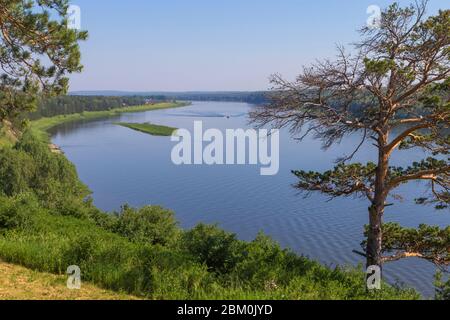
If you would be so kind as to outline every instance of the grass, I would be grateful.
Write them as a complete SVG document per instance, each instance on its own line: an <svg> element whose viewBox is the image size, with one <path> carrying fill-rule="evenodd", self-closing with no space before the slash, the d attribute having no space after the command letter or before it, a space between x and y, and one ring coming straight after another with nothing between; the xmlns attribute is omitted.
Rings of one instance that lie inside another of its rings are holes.
<svg viewBox="0 0 450 320"><path fill-rule="evenodd" d="M170 136L178 129L166 126L156 125L149 123L141 123L143 124L135 123L114 123L117 125L131 129L137 131L155 136Z"/></svg>
<svg viewBox="0 0 450 320"><path fill-rule="evenodd" d="M288 254L272 244L263 242L253 242L248 244L248 257L244 257L240 266L242 270L228 276L210 272L206 265L197 262L195 257L178 249L131 242L117 234L109 232L88 221L66 216L56 216L40 210L32 214L34 223L25 229L17 229L5 231L0 236L0 257L6 262L23 266L30 269L60 275L53 279L59 284L68 265L79 265L84 280L105 289L149 299L177 300L230 299L282 300L341 299L347 300L360 299L416 299L420 297L412 291L402 290L386 287L382 292L372 295L366 293L364 285L364 273L355 271L332 270L304 258ZM273 288L268 285L267 279L275 279ZM39 293L43 285L38 285L32 289ZM248 278L250 282L237 279L237 275ZM20 295L11 290L12 295Z"/></svg>
<svg viewBox="0 0 450 320"><path fill-rule="evenodd" d="M184 102L167 102L151 105L146 105L125 107L102 111L93 111L67 115L60 115L46 118L42 118L31 122L31 128L38 136L38 138L44 141L48 141L48 136L47 131L52 128L58 125L71 122L83 120L93 120L101 118L111 117L119 115L123 113L143 112L148 111L181 107L188 105Z"/></svg>
<svg viewBox="0 0 450 320"><path fill-rule="evenodd" d="M67 280L67 276L49 274L35 271L19 266L0 261L0 294L0 300L136 300L137 298L129 295L112 292L82 281L82 286L80 290L72 290L68 289L66 284Z"/></svg>

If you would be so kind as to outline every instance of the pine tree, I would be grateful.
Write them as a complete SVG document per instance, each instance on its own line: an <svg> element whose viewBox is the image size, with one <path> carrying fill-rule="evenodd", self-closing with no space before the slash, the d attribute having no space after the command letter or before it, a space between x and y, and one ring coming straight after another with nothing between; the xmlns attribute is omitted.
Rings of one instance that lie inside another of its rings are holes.
<svg viewBox="0 0 450 320"><path fill-rule="evenodd" d="M430 185L430 197L416 200L419 205L432 203L439 209L448 209L450 181L449 151L450 89L450 10L441 11L435 16L426 18L426 0L404 8L395 3L383 11L378 28L365 27L360 30L362 40L354 46L351 55L342 47L338 47L337 59L321 61L310 67L305 68L294 82L286 81L279 75L274 75L272 81L271 103L261 107L251 114L252 120L258 126L272 125L281 128L287 126L296 137L302 138L311 133L323 141L325 149L339 142L346 136L352 134L361 134L362 138L352 154L338 160L335 168L326 172L293 171L298 179L296 187L308 193L316 191L333 197L360 196L370 201L369 222L366 231L367 240L363 244L368 266L382 266L384 262L393 261L409 257L420 257L442 266L450 265L450 227L443 229L423 225L418 229L405 229L396 224L383 224L383 216L389 201L397 199L395 191L400 185L416 180L427 181ZM425 159L417 159L407 168L390 166L390 160L394 152L412 148L422 148L430 156ZM371 141L378 151L376 163L350 163L362 146Z"/></svg>
<svg viewBox="0 0 450 320"><path fill-rule="evenodd" d="M13 120L24 112L34 110L38 101L38 97L43 95L50 96L66 93L68 89L68 74L81 71L79 41L87 39L87 33L69 28L67 18L68 0L0 0L0 124L5 120Z"/></svg>

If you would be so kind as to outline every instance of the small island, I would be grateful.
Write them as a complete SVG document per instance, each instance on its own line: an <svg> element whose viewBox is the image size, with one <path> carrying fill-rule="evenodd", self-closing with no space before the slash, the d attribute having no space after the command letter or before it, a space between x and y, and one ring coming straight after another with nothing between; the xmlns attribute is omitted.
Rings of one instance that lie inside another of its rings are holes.
<svg viewBox="0 0 450 320"><path fill-rule="evenodd" d="M116 123L114 124L118 125L134 130L144 133L146 133L155 136L170 136L178 129L176 128L166 126L156 125L149 123Z"/></svg>

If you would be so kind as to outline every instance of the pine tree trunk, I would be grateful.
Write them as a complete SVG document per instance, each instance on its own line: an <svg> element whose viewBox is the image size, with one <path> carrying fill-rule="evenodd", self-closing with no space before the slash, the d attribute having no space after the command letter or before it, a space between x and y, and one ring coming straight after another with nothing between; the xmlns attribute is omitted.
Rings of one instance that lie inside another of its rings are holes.
<svg viewBox="0 0 450 320"><path fill-rule="evenodd" d="M377 266L382 267L382 262L381 258L382 254L382 220L383 212L379 210L376 206L369 207L369 229L366 256L367 254L367 267L373 266Z"/></svg>
<svg viewBox="0 0 450 320"><path fill-rule="evenodd" d="M378 143L379 141L379 157L376 175L374 198L372 205L369 209L369 227L367 247L366 251L367 259L367 267L374 266L379 266L382 270L382 225L385 206L387 196L386 183L389 167L389 154L386 153L384 147L386 146L388 139L388 132L379 136Z"/></svg>

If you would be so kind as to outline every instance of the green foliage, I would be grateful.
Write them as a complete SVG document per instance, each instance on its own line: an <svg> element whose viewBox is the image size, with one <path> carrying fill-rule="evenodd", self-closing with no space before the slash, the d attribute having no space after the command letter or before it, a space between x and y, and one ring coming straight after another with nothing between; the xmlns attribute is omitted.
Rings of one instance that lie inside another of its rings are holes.
<svg viewBox="0 0 450 320"><path fill-rule="evenodd" d="M404 257L415 256L428 260L438 265L450 265L450 226L443 228L436 226L420 225L418 229L410 228L405 228L396 223L387 223L382 225L383 241L383 252L394 254L390 257L393 261ZM368 242L364 241L361 246L365 248ZM365 234L367 236L369 227L367 225Z"/></svg>
<svg viewBox="0 0 450 320"><path fill-rule="evenodd" d="M376 168L376 164L370 162L365 165L357 163L347 165L343 163L341 163L332 170L327 171L323 173L310 171L293 171L293 173L299 180L296 187L302 190L309 191L319 191L333 197L342 196L348 196L356 194L365 195L368 193L367 185L373 184L375 178Z"/></svg>
<svg viewBox="0 0 450 320"><path fill-rule="evenodd" d="M415 162L406 168L400 167L389 167L389 179L392 181L399 181L399 183L397 184L406 183L411 180L411 177L415 178L415 174L420 176L414 179L424 178L431 180L432 192L433 196L431 200L427 197L416 199L416 204L425 204L434 203L436 209L440 210L448 208L450 201L450 196L446 185L448 182L448 175L449 167L448 160L442 160L430 157L419 162ZM434 178L430 179L430 174ZM438 143L442 140L436 140ZM426 139L425 137L422 142ZM416 139L415 143L417 143Z"/></svg>
<svg viewBox="0 0 450 320"><path fill-rule="evenodd" d="M406 168L400 167L390 167L390 177L392 178L419 173L419 172L429 170L435 170L440 168L444 169L447 168L448 164L446 160L440 160L430 157L419 162L415 162L410 166Z"/></svg>
<svg viewBox="0 0 450 320"><path fill-rule="evenodd" d="M389 71L395 68L395 61L387 59L385 60L372 60L368 58L365 58L364 61L365 67L367 72L378 76L382 76L386 75Z"/></svg>
<svg viewBox="0 0 450 320"><path fill-rule="evenodd" d="M436 289L436 300L450 300L450 279L447 279L447 281L444 281L444 277L442 273L443 272L438 272L435 277L436 281L435 283Z"/></svg>
<svg viewBox="0 0 450 320"><path fill-rule="evenodd" d="M35 216L39 208L38 202L36 200L31 194L22 194L9 198L4 196L0 196L0 233L1 233L7 230L16 229L24 229L31 228L33 225Z"/></svg>
<svg viewBox="0 0 450 320"><path fill-rule="evenodd" d="M184 234L182 240L182 244L183 248L196 258L198 262L206 265L210 271L221 273L228 273L235 267L240 254L241 254L239 249L242 245L237 239L235 234L228 233L220 229L216 226L201 224Z"/></svg>
<svg viewBox="0 0 450 320"><path fill-rule="evenodd" d="M0 192L8 196L14 196L26 192L31 192L36 196L39 201L59 214L77 216L87 216L90 212L95 210L86 199L89 195L89 191L85 185L79 181L75 168L64 156L51 153L47 145L37 140L30 131L27 131L13 148L4 148L0 149Z"/></svg>
<svg viewBox="0 0 450 320"><path fill-rule="evenodd" d="M149 123L145 123L141 124L137 123L115 123L118 125L137 131L145 133L156 136L170 136L178 129L166 126L157 125Z"/></svg>
<svg viewBox="0 0 450 320"><path fill-rule="evenodd" d="M0 192L6 194L4 195L12 196L20 193L29 191L31 188L33 176L36 171L36 164L31 155L28 154L15 149L7 148L2 148L0 151Z"/></svg>
<svg viewBox="0 0 450 320"><path fill-rule="evenodd" d="M168 245L177 239L179 232L178 225L173 212L157 206L146 206L140 209L135 209L128 206L124 206L121 213L119 214L114 231L134 242L148 243L154 245L158 244L163 245Z"/></svg>
<svg viewBox="0 0 450 320"><path fill-rule="evenodd" d="M302 257L297 256L289 250L283 250L275 241L261 233L260 233L254 241L244 245L244 251L241 255L242 259L236 264L235 273L241 280L249 284L253 287L257 287L261 289L274 290L280 286L288 285L294 276L304 273L318 265Z"/></svg>
<svg viewBox="0 0 450 320"><path fill-rule="evenodd" d="M67 74L81 71L80 56L78 41L87 39L87 33L75 30L69 29L66 17L68 5L68 0L49 0L45 1L31 0L26 1L16 0L0 0L0 25L2 32L0 36L0 62L2 73L0 73L0 121L15 118L25 111L35 110L38 95L43 94L52 95L64 93L68 90L68 81Z"/></svg>

